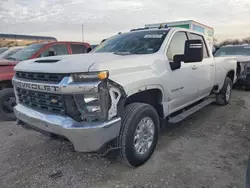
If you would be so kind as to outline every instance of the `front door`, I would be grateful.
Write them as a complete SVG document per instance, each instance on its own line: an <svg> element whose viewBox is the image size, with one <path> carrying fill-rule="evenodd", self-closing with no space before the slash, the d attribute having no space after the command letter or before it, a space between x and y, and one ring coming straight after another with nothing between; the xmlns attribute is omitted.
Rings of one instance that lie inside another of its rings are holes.
<svg viewBox="0 0 250 188"><path fill-rule="evenodd" d="M187 63L181 62L181 68L176 70L170 71L168 75L168 78L166 78L166 88L169 88L169 92L168 90L169 95L168 100L169 114L170 114L181 109L186 106L187 106L192 103L197 99L198 87L198 83L196 75L197 67L197 63ZM173 59L174 55L180 54L184 54L185 42L188 38L186 32L176 32L173 36L169 45L167 49L167 55L169 62L173 62Z"/></svg>

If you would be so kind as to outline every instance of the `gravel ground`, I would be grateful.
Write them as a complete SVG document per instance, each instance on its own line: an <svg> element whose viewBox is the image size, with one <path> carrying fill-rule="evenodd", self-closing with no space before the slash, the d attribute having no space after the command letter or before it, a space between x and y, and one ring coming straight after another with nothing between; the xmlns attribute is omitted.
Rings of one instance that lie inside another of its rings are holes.
<svg viewBox="0 0 250 188"><path fill-rule="evenodd" d="M0 188L17 187L23 188L26 187L38 188L47 187L94 188L123 188L163 187L172 188L243 188L244 186L247 161L250 149L250 93L243 91L234 91L232 100L230 105L223 107L219 107L215 105L209 106L178 125L171 125L164 129L156 150L151 159L144 165L136 169L132 169L121 165L114 160L97 157L72 151L72 147L69 143L56 140L52 140L38 133L24 130L13 122L0 122Z"/></svg>

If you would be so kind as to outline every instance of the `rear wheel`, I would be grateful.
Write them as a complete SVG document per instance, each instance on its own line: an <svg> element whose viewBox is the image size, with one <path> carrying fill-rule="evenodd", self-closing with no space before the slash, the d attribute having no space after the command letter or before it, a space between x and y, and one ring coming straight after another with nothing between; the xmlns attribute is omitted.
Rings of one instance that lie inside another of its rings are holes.
<svg viewBox="0 0 250 188"><path fill-rule="evenodd" d="M224 84L221 90L216 96L216 103L223 106L228 104L231 98L232 87L233 83L232 85L232 80L230 78L226 77L226 80L225 78Z"/></svg>
<svg viewBox="0 0 250 188"><path fill-rule="evenodd" d="M147 104L141 103L134 103L129 105L125 108L125 112L122 121L122 126L119 138L118 139L118 145L120 148L119 157L122 162L129 166L133 167L137 167L143 164L150 158L154 151L158 140L159 124L159 118L157 113L155 109L151 106Z"/></svg>
<svg viewBox="0 0 250 188"><path fill-rule="evenodd" d="M14 89L12 88L6 88L0 91L0 120L7 121L17 120L14 113L13 108L16 104L16 101L14 93Z"/></svg>

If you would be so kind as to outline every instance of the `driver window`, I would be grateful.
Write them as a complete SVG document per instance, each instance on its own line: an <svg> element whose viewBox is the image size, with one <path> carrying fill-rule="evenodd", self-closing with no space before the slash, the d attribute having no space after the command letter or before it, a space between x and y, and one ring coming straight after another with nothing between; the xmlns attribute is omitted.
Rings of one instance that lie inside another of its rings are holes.
<svg viewBox="0 0 250 188"><path fill-rule="evenodd" d="M50 46L47 50L46 50L39 55L39 57L47 57L54 53L55 57L57 55L64 55L68 54L67 46L64 44L58 44Z"/></svg>
<svg viewBox="0 0 250 188"><path fill-rule="evenodd" d="M169 45L167 52L167 56L169 61L173 61L173 57L178 54L179 55L180 55L184 54L185 44L186 39L187 41L187 36L185 32L178 32L176 33L175 33Z"/></svg>

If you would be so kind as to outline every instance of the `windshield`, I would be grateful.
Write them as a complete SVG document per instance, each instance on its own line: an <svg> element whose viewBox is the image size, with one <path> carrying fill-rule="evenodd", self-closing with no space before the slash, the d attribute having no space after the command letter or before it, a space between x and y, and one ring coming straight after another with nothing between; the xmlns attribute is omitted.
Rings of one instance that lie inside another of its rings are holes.
<svg viewBox="0 0 250 188"><path fill-rule="evenodd" d="M132 32L121 34L119 34L106 40L98 46L93 50L94 53L107 52L112 52L118 54L122 54L120 53L127 54L151 54L157 52L161 46L168 32L168 30L148 30L146 31Z"/></svg>
<svg viewBox="0 0 250 188"><path fill-rule="evenodd" d="M1 54L7 50L9 49L7 48L0 48L0 54Z"/></svg>
<svg viewBox="0 0 250 188"><path fill-rule="evenodd" d="M0 53L0 58L7 59L12 55L22 49L23 48L13 48L15 49L10 49L6 51L1 54Z"/></svg>
<svg viewBox="0 0 250 188"><path fill-rule="evenodd" d="M8 58L10 59L18 61L23 61L28 59L33 55L46 44L43 43L39 43L41 44L33 44L28 46L17 52Z"/></svg>
<svg viewBox="0 0 250 188"><path fill-rule="evenodd" d="M226 56L235 56L237 55L250 56L250 46L224 46L226 47L222 47L215 53L215 57Z"/></svg>

